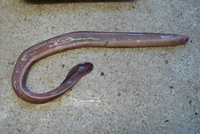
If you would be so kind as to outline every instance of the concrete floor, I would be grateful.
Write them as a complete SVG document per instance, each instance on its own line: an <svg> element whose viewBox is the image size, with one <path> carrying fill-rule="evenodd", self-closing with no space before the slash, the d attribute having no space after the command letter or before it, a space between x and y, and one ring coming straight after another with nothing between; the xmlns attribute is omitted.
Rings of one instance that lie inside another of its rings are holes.
<svg viewBox="0 0 200 134"><path fill-rule="evenodd" d="M138 133L192 133L190 134L200 133L200 21L200 0L138 0L127 2L84 2L68 3L63 1L55 3L23 0L0 0L0 90L0 133L23 133L27 134L34 133L40 134L41 133L60 133L64 134L71 133ZM36 63L32 68L27 79L27 85L30 90L37 93L41 93L51 90L59 85L63 80L71 68L78 63L88 61L94 63L94 70L89 74L83 78L69 91L55 100L45 104L30 104L20 99L15 93L11 85L11 77L14 66L19 55L26 49L42 41L58 35L75 31L144 32L169 33L187 35L190 39L187 44L179 46L173 47L141 48L118 48L114 49L110 48L84 48L73 50L63 52L44 59Z"/></svg>

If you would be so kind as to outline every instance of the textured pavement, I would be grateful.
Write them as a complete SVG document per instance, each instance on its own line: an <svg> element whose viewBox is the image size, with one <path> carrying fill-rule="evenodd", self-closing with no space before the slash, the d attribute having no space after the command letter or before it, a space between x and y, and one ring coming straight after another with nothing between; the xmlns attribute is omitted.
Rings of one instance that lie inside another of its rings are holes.
<svg viewBox="0 0 200 134"><path fill-rule="evenodd" d="M200 21L200 0L170 0L166 1L162 0L139 0L122 2L64 2L64 0L53 3L47 1L19 0L0 0L0 93L0 133L5 133L14 134L21 133L28 134L32 133L43 134L92 133L103 133L107 134L114 133L142 133L155 133L159 134L164 133L187 133L194 134L200 133ZM84 77L71 89L57 99L48 103L42 104L30 104L20 99L13 90L11 83L12 72L15 64L20 54L26 49L40 42L58 35L77 31L94 31L117 32L141 32L164 33L180 34L188 36L190 38L187 44L174 47L124 48L84 48L66 51L46 58L36 63L31 69L27 78L27 86L32 92L41 93L49 91L57 87L65 78L69 70L76 64L87 61L94 63L94 70L89 74Z"/></svg>

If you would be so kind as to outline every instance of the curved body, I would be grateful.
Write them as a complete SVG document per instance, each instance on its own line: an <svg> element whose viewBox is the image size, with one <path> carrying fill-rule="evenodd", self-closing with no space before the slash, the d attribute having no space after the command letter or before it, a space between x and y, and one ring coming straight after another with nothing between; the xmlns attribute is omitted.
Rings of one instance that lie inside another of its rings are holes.
<svg viewBox="0 0 200 134"><path fill-rule="evenodd" d="M53 54L63 51L76 48L85 47L143 47L166 46L171 46L184 44L188 41L188 37L180 35L170 34L145 33L119 33L97 32L73 32L75 33L70 33L58 36L47 40L37 44L29 48L22 53L19 58L15 66L12 77L12 85L15 92L20 98L28 102L33 103L44 103L54 99L63 93L70 88L83 76L92 71L93 67L92 63L87 62L79 64L72 68L68 75L62 84L57 88L49 92L40 94L36 94L32 92L27 88L25 84L27 75L29 70L34 63L39 60Z"/></svg>

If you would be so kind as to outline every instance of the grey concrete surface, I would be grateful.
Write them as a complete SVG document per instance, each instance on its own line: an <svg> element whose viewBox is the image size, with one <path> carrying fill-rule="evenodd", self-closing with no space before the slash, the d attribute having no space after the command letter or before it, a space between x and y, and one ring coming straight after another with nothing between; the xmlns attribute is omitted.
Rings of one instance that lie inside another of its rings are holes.
<svg viewBox="0 0 200 134"><path fill-rule="evenodd" d="M0 0L0 100L0 133L9 133L14 134L21 133L28 134L33 133L42 134L59 133L63 134L72 133L103 133L107 134L114 133L159 133L187 133L194 134L200 133L200 41L200 0L138 0L126 2L78 2L74 3L58 2L54 4L50 3L42 4L24 0ZM42 41L58 35L75 31L140 32L148 32L182 34L190 37L189 42L184 45L174 47L140 48L84 48L73 50L63 52L44 59L35 64L28 75L27 81L27 85L30 90L37 93L47 92L58 86L66 76L71 67L81 62L88 61L94 63L94 70L89 74L83 78L70 90L55 100L45 104L32 104L22 101L15 93L11 85L11 77L14 66L19 55L26 49Z"/></svg>

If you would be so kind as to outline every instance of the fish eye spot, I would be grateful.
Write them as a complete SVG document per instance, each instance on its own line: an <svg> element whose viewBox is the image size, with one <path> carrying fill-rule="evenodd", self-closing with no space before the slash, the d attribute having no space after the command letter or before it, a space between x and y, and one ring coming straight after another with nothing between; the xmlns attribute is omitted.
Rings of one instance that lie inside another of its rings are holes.
<svg viewBox="0 0 200 134"><path fill-rule="evenodd" d="M81 71L85 68L82 66L81 66L79 67L79 71Z"/></svg>

